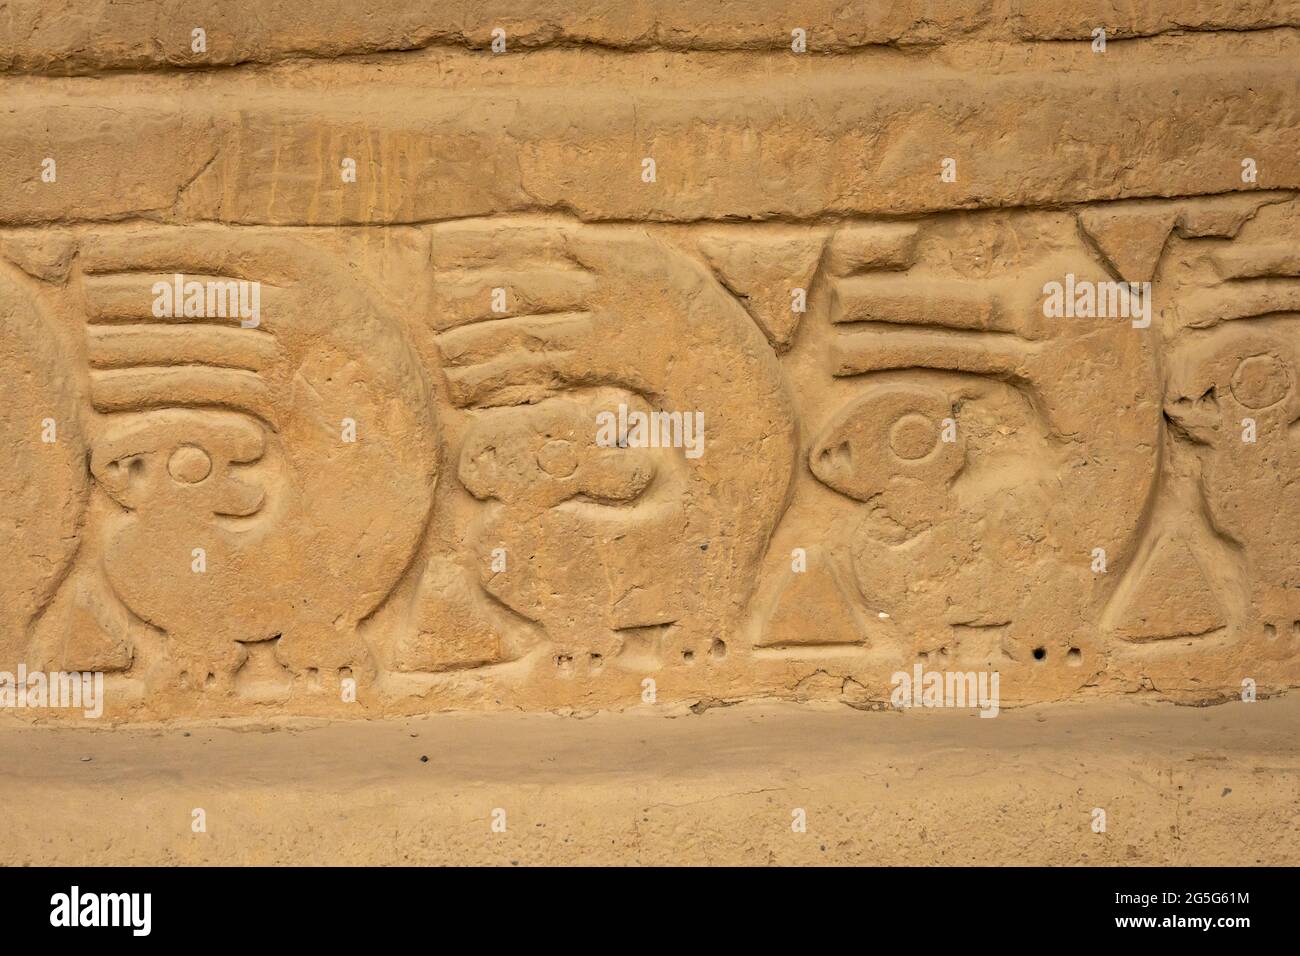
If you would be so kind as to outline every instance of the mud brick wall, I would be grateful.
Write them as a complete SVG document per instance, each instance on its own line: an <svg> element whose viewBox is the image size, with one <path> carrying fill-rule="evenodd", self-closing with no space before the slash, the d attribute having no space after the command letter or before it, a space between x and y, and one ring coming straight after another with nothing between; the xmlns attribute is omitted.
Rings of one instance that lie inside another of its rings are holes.
<svg viewBox="0 0 1300 956"><path fill-rule="evenodd" d="M1300 685L1300 4L1292 0L896 0L365 3L346 0L9 1L0 18L0 670L103 672L111 717L406 714L453 708L586 711L774 696L889 707L900 671L999 674L1002 704L1137 693L1194 703Z"/></svg>

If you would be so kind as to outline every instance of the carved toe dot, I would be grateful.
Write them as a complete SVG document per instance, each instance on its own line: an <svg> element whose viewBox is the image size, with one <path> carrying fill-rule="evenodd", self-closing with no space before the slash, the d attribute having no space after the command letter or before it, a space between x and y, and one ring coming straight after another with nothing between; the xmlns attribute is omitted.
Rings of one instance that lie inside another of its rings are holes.
<svg viewBox="0 0 1300 956"><path fill-rule="evenodd" d="M180 483L193 484L203 481L211 473L212 465L211 459L202 449L192 446L183 446L176 449L169 460L168 469L173 479Z"/></svg>

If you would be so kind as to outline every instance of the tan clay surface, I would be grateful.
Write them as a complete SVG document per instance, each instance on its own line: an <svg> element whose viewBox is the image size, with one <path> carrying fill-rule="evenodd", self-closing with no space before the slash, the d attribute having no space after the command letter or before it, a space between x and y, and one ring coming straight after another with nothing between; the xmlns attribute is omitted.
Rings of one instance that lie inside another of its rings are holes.
<svg viewBox="0 0 1300 956"><path fill-rule="evenodd" d="M549 1L372 5L349 2L12 3L0 15L0 671L103 673L103 717L144 722L176 718L407 717L448 710L578 713L758 700L823 701L855 707L826 724L837 748L887 735L860 711L896 705L900 674L996 676L1000 707L1062 701L1102 716L1120 695L1189 703L1247 700L1274 721L1295 708L1261 701L1300 684L1300 3L1204 1L613 2L583 13ZM1137 772L1151 789L1148 828L1086 851L1104 859L1198 859L1210 844L1174 838L1181 799L1207 799L1219 779L1189 751ZM105 837L103 859L234 859L230 843L184 851ZM702 839L691 859L821 858L759 839L744 852ZM359 749L405 733L392 727L310 732ZM625 847L639 796L608 798L612 841ZM779 826L788 797L728 797ZM82 710L37 703L14 718L82 721ZM164 763L180 741L122 736L112 748L154 747ZM1084 836L1037 850L1053 862L1079 859ZM825 854L867 859L870 846L838 835ZM208 774L235 761L220 730ZM1060 821L1083 811L1061 800L1036 811ZM1257 779L1295 781L1290 756ZM9 744L74 740L7 731ZM1011 803L1019 781L987 782Z"/></svg>
<svg viewBox="0 0 1300 956"><path fill-rule="evenodd" d="M1300 755L1294 747L1300 700L1292 698L1198 708L1116 701L1031 706L987 721L961 712L870 714L837 705L745 704L699 713L624 712L577 720L542 714L445 715L391 720L129 727L106 730L0 723L0 802L7 814L0 864L442 864L537 865L541 864L1282 865L1300 860Z"/></svg>

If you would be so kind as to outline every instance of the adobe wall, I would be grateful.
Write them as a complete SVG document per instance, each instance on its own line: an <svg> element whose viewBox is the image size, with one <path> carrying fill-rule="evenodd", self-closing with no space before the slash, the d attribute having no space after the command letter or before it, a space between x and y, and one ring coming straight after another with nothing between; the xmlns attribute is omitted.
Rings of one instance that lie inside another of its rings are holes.
<svg viewBox="0 0 1300 956"><path fill-rule="evenodd" d="M117 5L19 0L0 12L0 670L103 672L105 714L129 719L276 714L387 716L451 709L584 711L775 697L889 707L901 673L998 674L1002 704L1138 693L1191 703L1278 692L1300 680L1300 2L996 2L615 2L584 13L553 2L406 4L381 13L345 0Z"/></svg>

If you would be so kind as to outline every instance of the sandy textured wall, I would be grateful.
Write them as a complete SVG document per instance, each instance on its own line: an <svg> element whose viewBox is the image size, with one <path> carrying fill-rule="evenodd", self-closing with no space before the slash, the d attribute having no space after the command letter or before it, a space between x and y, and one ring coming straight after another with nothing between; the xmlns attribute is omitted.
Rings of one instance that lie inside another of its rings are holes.
<svg viewBox="0 0 1300 956"><path fill-rule="evenodd" d="M1001 703L1139 692L1197 702L1300 684L1300 3L1202 1L609 2L575 13L554 2L395 4L245 0L122 5L15 0L0 9L0 672L104 671L108 715L416 713L445 708L586 710L778 695L887 707L903 672L999 676Z"/></svg>

